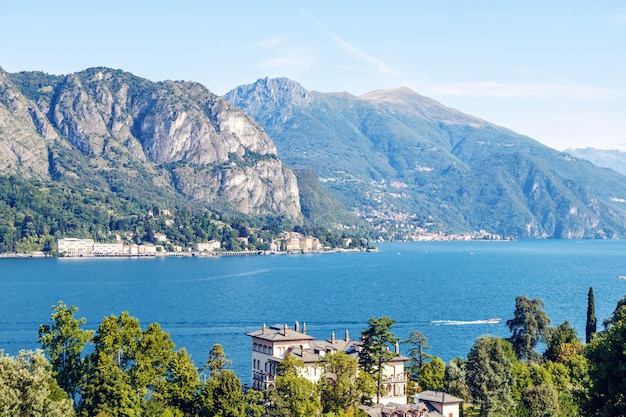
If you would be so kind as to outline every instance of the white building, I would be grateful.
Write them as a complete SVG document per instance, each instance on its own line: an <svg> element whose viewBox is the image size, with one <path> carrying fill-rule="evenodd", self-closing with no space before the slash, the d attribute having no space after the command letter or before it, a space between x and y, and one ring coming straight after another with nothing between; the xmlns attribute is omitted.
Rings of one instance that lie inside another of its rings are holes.
<svg viewBox="0 0 626 417"><path fill-rule="evenodd" d="M123 254L123 249L124 245L121 241L114 243L101 243L95 242L93 245L93 255L106 256L119 255Z"/></svg>
<svg viewBox="0 0 626 417"><path fill-rule="evenodd" d="M154 238L159 242L167 242L168 239L166 234L160 233L154 233Z"/></svg>
<svg viewBox="0 0 626 417"><path fill-rule="evenodd" d="M434 410L443 416L448 417L459 417L460 413L460 405L463 401L463 400L447 393L427 390L419 393L412 396L414 403L422 403L427 405L430 409L434 408Z"/></svg>
<svg viewBox="0 0 626 417"><path fill-rule="evenodd" d="M94 246L94 240L92 239L64 238L66 239L58 239L57 244L57 250L59 253L63 253L67 256L89 257L93 256Z"/></svg>
<svg viewBox="0 0 626 417"><path fill-rule="evenodd" d="M340 351L358 357L361 346L361 340L350 340L347 329L343 339L336 339L333 332L330 340L317 340L313 337L306 334L306 324L302 325L302 332L297 322L292 330L285 325L277 325L269 327L263 325L262 329L246 334L252 338L252 388L263 391L274 384L278 364L289 354L292 354L304 362L305 367L302 376L313 382L317 382L321 376L322 372L318 365L320 357ZM391 402L399 404L407 404L406 385L407 379L404 369L404 365L408 358L399 354L398 346L396 346L397 356L385 364L383 373L385 380L383 384L384 392L380 399L380 403L385 404Z"/></svg>
<svg viewBox="0 0 626 417"><path fill-rule="evenodd" d="M218 250L221 246L221 242L214 240L209 240L211 241L203 242L199 242L197 245L197 251L200 252L212 252Z"/></svg>

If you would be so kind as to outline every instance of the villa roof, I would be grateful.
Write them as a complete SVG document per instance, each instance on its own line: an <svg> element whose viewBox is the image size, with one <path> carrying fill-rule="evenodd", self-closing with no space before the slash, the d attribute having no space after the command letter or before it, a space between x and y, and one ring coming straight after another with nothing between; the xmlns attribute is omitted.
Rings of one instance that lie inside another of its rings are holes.
<svg viewBox="0 0 626 417"><path fill-rule="evenodd" d="M441 414L430 409L424 403L402 404L398 404L391 402L387 404L375 404L371 406L367 406L363 405L358 408L365 411L370 417L386 417L404 415L410 412L414 413L421 411L428 411L428 417L440 417Z"/></svg>
<svg viewBox="0 0 626 417"><path fill-rule="evenodd" d="M283 341L307 341L312 340L315 338L299 331L287 328L287 325L276 325L268 327L263 327L262 329L247 333L248 336L254 337L272 342Z"/></svg>
<svg viewBox="0 0 626 417"><path fill-rule="evenodd" d="M416 402L420 401L433 403L448 404L462 403L464 400L444 392L441 392L426 390L412 396Z"/></svg>

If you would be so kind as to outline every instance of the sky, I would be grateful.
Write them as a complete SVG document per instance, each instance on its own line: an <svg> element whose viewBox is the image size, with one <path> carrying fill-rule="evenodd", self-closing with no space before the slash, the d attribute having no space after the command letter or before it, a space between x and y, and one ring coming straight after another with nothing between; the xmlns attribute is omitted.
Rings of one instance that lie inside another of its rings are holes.
<svg viewBox="0 0 626 417"><path fill-rule="evenodd" d="M348 92L357 96L376 89L408 87L445 105L531 137L557 150L591 147L626 151L626 1L534 1L516 2L494 1L407 1L245 0L213 1L109 0L105 2L32 0L27 2L9 1L0 8L0 67L11 73L34 70L63 75L97 66L124 70L153 81L172 80L198 81L220 96L234 88L267 77L287 77L301 84L305 89L323 92Z"/></svg>

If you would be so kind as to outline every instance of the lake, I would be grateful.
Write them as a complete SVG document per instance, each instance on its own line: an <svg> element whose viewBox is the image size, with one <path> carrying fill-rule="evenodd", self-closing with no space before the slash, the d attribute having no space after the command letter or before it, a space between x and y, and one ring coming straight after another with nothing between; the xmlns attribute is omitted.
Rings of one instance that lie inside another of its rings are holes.
<svg viewBox="0 0 626 417"><path fill-rule="evenodd" d="M456 356L466 356L476 337L486 334L508 337L505 321L513 316L516 295L542 299L554 326L568 320L584 341L588 288L594 287L598 328L626 292L626 281L616 277L626 274L626 241L582 240L540 240L504 242L425 242L380 244L378 253L342 253L307 255L279 255L236 257L24 259L0 259L0 348L9 354L38 347L38 325L49 322L53 306L60 300L79 308L78 317L87 317L87 328L96 329L103 317L128 311L145 325L157 321L172 337L177 346L186 348L199 366L205 363L212 344L221 343L243 383L250 383L251 364L250 341L245 334L264 325L306 323L308 334L329 340L332 331L341 339L346 329L357 339L371 317L389 316L396 320L394 334L404 340L412 330L419 330L428 337L431 348L428 352L447 361ZM499 324L482 323L488 318L502 318Z"/></svg>

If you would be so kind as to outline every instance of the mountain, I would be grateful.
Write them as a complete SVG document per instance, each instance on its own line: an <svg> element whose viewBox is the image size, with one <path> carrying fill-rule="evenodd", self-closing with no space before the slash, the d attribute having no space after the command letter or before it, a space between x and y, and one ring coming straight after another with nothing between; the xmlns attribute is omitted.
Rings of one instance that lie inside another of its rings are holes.
<svg viewBox="0 0 626 417"><path fill-rule="evenodd" d="M549 148L530 138L445 106L406 88L375 91L358 97L345 93L323 93L307 90L292 80L266 78L230 91L224 97L253 117L274 140L283 161L296 169L305 168L314 170L327 190L347 207L382 230L404 237L421 232L476 232L481 231L520 238L609 238L626 236L626 182L623 176L613 171L603 170L584 160Z"/></svg>
<svg viewBox="0 0 626 417"><path fill-rule="evenodd" d="M165 206L193 201L201 206L256 216L274 216L300 221L302 217L296 175L279 160L275 145L259 125L245 113L198 83L169 81L155 83L123 71L104 68L93 68L65 76L55 76L37 72L7 73L0 68L0 175L16 175L28 179L70 184L88 189L106 189L126 198L141 198Z"/></svg>
<svg viewBox="0 0 626 417"><path fill-rule="evenodd" d="M626 176L626 152L622 152L617 150L603 150L592 148L578 148L576 149L567 149L565 152L569 153L575 157L585 159L600 167L612 169Z"/></svg>

